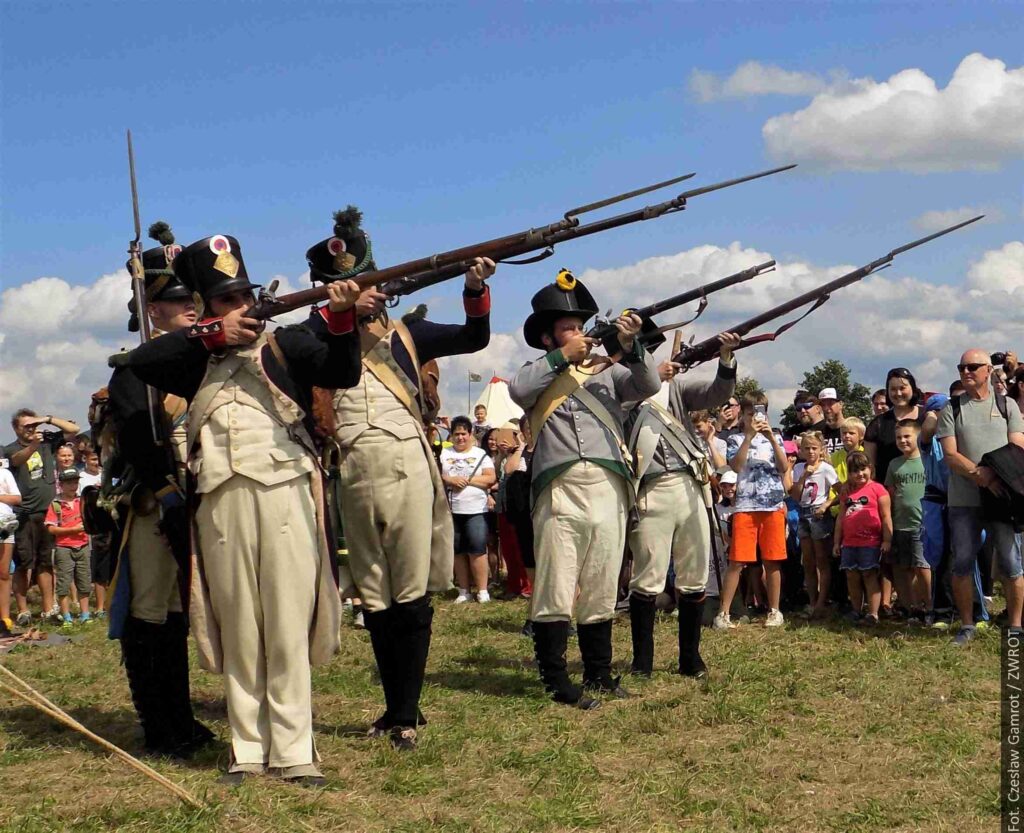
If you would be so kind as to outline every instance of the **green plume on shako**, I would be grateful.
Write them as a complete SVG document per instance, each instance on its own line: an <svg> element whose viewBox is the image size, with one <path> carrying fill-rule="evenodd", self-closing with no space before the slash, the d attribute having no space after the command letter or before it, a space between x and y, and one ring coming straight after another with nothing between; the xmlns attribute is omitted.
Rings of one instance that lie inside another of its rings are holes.
<svg viewBox="0 0 1024 833"><path fill-rule="evenodd" d="M168 223L161 221L157 221L150 225L148 232L148 236L162 245L167 246L175 243L175 237Z"/></svg>
<svg viewBox="0 0 1024 833"><path fill-rule="evenodd" d="M346 239L355 235L361 231L362 213L358 208L352 205L348 205L346 209L337 211L333 214L334 222L334 235Z"/></svg>

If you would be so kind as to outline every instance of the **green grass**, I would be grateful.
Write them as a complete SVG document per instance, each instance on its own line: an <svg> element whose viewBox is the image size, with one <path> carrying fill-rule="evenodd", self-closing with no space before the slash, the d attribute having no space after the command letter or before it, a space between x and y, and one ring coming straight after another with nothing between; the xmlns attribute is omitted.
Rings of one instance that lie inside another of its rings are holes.
<svg viewBox="0 0 1024 833"><path fill-rule="evenodd" d="M416 754L400 756L385 743L360 737L380 709L367 634L345 626L342 654L314 673L316 739L331 789L313 793L260 778L232 792L214 783L227 754L223 744L186 766L159 759L153 766L207 801L205 811L188 810L161 789L45 716L0 696L0 831L223 831L312 830L510 833L514 831L871 831L994 829L998 821L998 635L982 632L965 652L949 647L949 635L882 626L875 632L791 623L777 631L751 625L729 633L705 632L704 653L713 674L702 684L672 674L675 621L658 621L658 668L652 681L624 680L637 696L585 713L549 702L535 677L531 643L517 634L526 610L521 602L457 606L440 602L423 706L429 719ZM92 625L79 643L60 649L20 649L2 661L98 733L136 754L140 744L116 645ZM199 716L223 738L228 736L219 678L195 670L192 685ZM629 663L629 628L625 620L615 628L616 664ZM578 652L570 644L570 664L578 676Z"/></svg>

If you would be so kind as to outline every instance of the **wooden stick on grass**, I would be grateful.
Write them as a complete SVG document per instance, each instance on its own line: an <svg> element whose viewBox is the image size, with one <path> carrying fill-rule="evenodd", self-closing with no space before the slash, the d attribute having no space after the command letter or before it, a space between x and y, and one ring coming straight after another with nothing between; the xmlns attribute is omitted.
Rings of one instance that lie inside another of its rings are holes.
<svg viewBox="0 0 1024 833"><path fill-rule="evenodd" d="M79 732L122 760L130 766L157 783L191 806L204 810L206 806L189 792L144 763L112 743L94 733L57 706L6 667L0 663L0 671L19 685L22 690L0 681L0 688L15 697L33 706L64 725Z"/></svg>

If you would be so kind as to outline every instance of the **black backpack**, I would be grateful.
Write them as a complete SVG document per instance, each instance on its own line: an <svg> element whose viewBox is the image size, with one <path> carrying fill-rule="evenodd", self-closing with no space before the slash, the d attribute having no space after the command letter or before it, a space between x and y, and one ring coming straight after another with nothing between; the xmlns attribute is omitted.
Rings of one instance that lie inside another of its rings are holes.
<svg viewBox="0 0 1024 833"><path fill-rule="evenodd" d="M996 402L996 406L1004 420L1008 422L1008 413L1006 396L994 390ZM957 396L951 400L951 405L955 424L958 423L962 424L961 406L961 396Z"/></svg>

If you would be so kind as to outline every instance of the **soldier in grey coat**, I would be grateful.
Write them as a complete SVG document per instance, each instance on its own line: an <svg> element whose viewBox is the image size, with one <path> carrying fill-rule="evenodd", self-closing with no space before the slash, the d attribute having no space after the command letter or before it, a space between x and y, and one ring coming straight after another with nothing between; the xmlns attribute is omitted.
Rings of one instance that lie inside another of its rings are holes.
<svg viewBox="0 0 1024 833"><path fill-rule="evenodd" d="M632 673L649 677L653 670L655 602L658 593L663 589L671 557L674 567L678 607L679 674L703 678L707 670L698 650L711 551L711 501L709 461L689 416L690 411L711 409L729 400L735 390L736 364L732 352L741 339L733 333L722 333L718 372L712 381L687 380L679 374L681 367L670 360L659 365L659 377L669 383L669 411L650 401L638 404L629 414L629 446L636 462L634 485L637 493L636 510L628 538L634 562L629 595L633 650Z"/></svg>
<svg viewBox="0 0 1024 833"><path fill-rule="evenodd" d="M518 371L509 388L512 399L529 412L534 448L532 463L532 487L536 564L532 613L535 647L541 678L556 701L591 708L598 704L570 681L565 658L570 620L575 603L585 688L627 697L611 673L611 635L618 576L626 533L626 518L631 502L631 464L624 441L623 402L645 399L661 389L654 361L636 338L642 322L635 314L617 318L617 360L599 368L579 366L588 358L596 340L585 336L585 322L598 311L593 298L583 285L564 269L555 283L542 289L532 299L533 312L524 325L525 342L547 352Z"/></svg>

